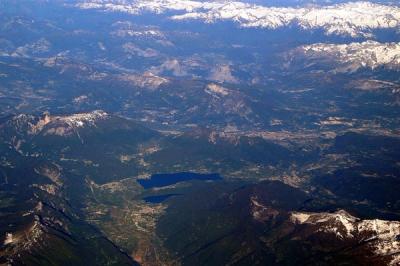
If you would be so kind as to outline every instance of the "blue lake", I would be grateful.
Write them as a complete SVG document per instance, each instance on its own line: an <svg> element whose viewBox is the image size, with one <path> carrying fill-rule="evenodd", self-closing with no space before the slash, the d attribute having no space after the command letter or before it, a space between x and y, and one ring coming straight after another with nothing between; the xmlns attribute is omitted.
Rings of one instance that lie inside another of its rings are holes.
<svg viewBox="0 0 400 266"><path fill-rule="evenodd" d="M176 196L182 195L180 194L166 194L164 195L160 195L144 197L143 200L149 203L160 203L171 197Z"/></svg>
<svg viewBox="0 0 400 266"><path fill-rule="evenodd" d="M144 188L147 189L155 187L163 187L175 184L179 182L187 181L192 180L202 180L206 181L211 180L220 180L223 178L218 174L214 173L208 174L202 174L186 172L180 172L182 173L162 174L156 174L152 175L149 179L138 179L138 183Z"/></svg>

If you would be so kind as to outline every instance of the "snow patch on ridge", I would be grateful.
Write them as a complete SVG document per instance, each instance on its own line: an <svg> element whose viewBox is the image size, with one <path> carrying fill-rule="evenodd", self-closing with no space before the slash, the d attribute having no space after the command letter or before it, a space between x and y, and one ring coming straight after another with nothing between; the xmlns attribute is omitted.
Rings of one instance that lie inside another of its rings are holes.
<svg viewBox="0 0 400 266"><path fill-rule="evenodd" d="M4 241L4 245L7 245L13 243L13 234L11 233L6 233L5 239Z"/></svg>

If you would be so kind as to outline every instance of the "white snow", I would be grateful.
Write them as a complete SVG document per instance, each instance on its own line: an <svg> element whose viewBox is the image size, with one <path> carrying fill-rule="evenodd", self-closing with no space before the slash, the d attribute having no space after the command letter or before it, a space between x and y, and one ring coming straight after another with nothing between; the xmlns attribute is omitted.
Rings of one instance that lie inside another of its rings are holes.
<svg viewBox="0 0 400 266"><path fill-rule="evenodd" d="M296 59L296 56L305 56L309 60L329 60L341 64L343 70L350 70L354 71L360 68L366 67L369 68L374 69L378 67L383 66L394 69L400 67L400 43L382 43L374 41L366 41L361 43L339 44L332 44L320 43L303 46L290 52L292 59Z"/></svg>
<svg viewBox="0 0 400 266"><path fill-rule="evenodd" d="M87 9L100 9L110 11L114 11L125 12L136 15L144 12L163 13L171 11L180 13L171 17L173 20L182 20L195 19L204 21L209 23L222 20L235 22L244 27L260 27L273 29L286 26L293 24L305 29L313 29L322 28L327 35L345 35L354 37L361 36L371 36L371 30L376 29L394 29L399 27L400 23L400 8L395 6L378 4L365 1L353 2L328 6L300 7L295 8L289 7L268 7L240 2L234 1L226 1L204 2L185 0L133 0L129 1L123 0L87 0L77 4L76 7Z"/></svg>

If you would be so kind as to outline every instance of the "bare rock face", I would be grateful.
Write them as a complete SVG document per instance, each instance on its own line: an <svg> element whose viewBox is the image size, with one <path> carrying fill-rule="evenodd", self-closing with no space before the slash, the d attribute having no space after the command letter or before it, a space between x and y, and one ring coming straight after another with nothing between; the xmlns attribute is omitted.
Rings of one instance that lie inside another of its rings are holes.
<svg viewBox="0 0 400 266"><path fill-rule="evenodd" d="M228 65L219 65L212 69L211 75L210 75L209 79L215 81L219 82L238 83L238 81L233 75L231 71L231 67Z"/></svg>
<svg viewBox="0 0 400 266"><path fill-rule="evenodd" d="M120 80L127 82L137 87L149 90L155 90L157 89L164 84L168 84L169 82L168 78L161 77L152 73L153 72L147 72L142 75L126 74L119 76Z"/></svg>

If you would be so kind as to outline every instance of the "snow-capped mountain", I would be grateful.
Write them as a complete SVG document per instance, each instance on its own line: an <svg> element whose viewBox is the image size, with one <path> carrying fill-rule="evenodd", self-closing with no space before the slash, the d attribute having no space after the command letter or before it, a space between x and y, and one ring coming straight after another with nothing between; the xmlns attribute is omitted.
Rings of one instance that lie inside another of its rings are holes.
<svg viewBox="0 0 400 266"><path fill-rule="evenodd" d="M75 114L68 116L55 116L53 120L64 122L70 126L73 127L82 127L86 125L95 125L96 121L107 118L110 116L105 112L100 110L96 110L89 113L83 113Z"/></svg>
<svg viewBox="0 0 400 266"><path fill-rule="evenodd" d="M344 44L333 44L319 43L300 47L288 53L290 63L301 62L308 64L311 62L320 63L329 63L333 66L336 67L336 71L343 72L351 72L363 68L367 68L374 69L378 67L384 67L390 69L399 69L400 65L400 43L381 43L374 41L365 41L367 42Z"/></svg>
<svg viewBox="0 0 400 266"><path fill-rule="evenodd" d="M291 214L291 218L294 223L306 226L303 237L311 237L312 235L323 234L327 234L335 236L338 239L342 241L356 239L359 244L364 244L378 256L387 256L391 257L390 265L398 265L400 262L400 241L399 237L400 233L400 222L386 221L377 219L371 220L362 220L351 215L342 209L334 213L309 213L295 212Z"/></svg>
<svg viewBox="0 0 400 266"><path fill-rule="evenodd" d="M31 115L22 114L15 117L10 121L8 126L14 128L22 134L23 130L31 135L35 135L41 133L48 135L69 135L74 133L78 128L91 127L95 127L97 122L110 118L110 115L103 111L99 110L97 110L87 113L81 113L63 116L52 116L46 112L41 119L36 119Z"/></svg>
<svg viewBox="0 0 400 266"><path fill-rule="evenodd" d="M242 27L252 27L274 29L291 25L295 25L304 29L323 29L327 35L344 35L354 37L372 37L372 30L383 29L395 29L399 27L400 23L400 8L395 6L378 4L367 2L351 2L329 6L301 7L269 7L258 5L232 1L204 2L184 0L153 0L149 1L137 0L128 1L126 0L88 0L77 4L76 7L87 9L98 9L112 11L126 12L132 14L139 14L145 12L161 13L170 12L180 12L170 18L174 20L186 20L195 19L204 21L208 23L219 21L232 21L237 23Z"/></svg>

